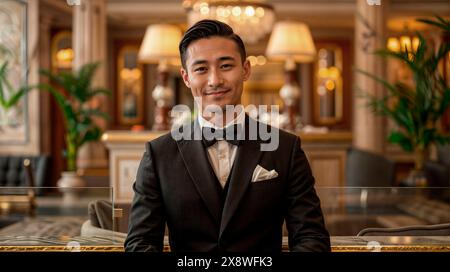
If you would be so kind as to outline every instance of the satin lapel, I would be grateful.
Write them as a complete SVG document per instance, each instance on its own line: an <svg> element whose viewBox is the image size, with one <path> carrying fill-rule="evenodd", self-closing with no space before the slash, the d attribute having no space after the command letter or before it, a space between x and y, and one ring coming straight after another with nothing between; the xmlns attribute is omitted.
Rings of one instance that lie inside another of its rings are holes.
<svg viewBox="0 0 450 272"><path fill-rule="evenodd" d="M259 161L262 154L260 147L260 140L244 140L238 148L233 168L234 168L230 179L229 190L225 202L222 215L220 234L221 235L235 212L238 206L250 184L253 172ZM246 127L248 128L249 117L246 115ZM246 138L248 135L248 130L246 133Z"/></svg>
<svg viewBox="0 0 450 272"><path fill-rule="evenodd" d="M214 219L218 222L220 221L221 203L221 197L220 193L217 189L214 173L211 168L209 160L208 160L206 151L201 140L188 140L183 139L177 142L178 148L191 178L198 192ZM194 130L198 128L198 122L193 122L191 126L192 130L192 139L193 139Z"/></svg>

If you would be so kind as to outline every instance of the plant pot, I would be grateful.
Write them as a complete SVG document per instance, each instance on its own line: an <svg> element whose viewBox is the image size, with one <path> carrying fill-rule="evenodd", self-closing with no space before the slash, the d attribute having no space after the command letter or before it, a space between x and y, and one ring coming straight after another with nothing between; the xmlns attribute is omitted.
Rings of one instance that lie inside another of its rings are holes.
<svg viewBox="0 0 450 272"><path fill-rule="evenodd" d="M80 177L78 176L76 172L72 171L62 172L62 177L58 180L57 184L59 188L59 191L63 193L63 204L71 204L75 203L79 200L80 194L86 185L85 181Z"/></svg>
<svg viewBox="0 0 450 272"><path fill-rule="evenodd" d="M406 186L415 187L425 187L429 184L428 183L425 173L422 169L413 169L405 180Z"/></svg>
<svg viewBox="0 0 450 272"><path fill-rule="evenodd" d="M405 181L406 185L406 186L417 187L425 187L429 184L428 183L425 172L423 167L424 163L424 161L428 158L429 150L425 148L417 148L416 147L414 156L415 162L415 166L413 170L411 170L408 176Z"/></svg>

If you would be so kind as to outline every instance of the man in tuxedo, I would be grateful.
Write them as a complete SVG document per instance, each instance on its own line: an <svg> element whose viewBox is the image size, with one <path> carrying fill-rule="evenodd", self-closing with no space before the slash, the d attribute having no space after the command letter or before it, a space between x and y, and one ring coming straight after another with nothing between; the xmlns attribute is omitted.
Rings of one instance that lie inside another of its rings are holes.
<svg viewBox="0 0 450 272"><path fill-rule="evenodd" d="M171 251L182 252L280 252L282 248L282 229L285 222L289 235L288 239L290 251L330 251L329 235L325 227L319 199L314 188L314 178L297 136L258 122L245 114L241 102L243 83L250 77L250 66L242 40L228 25L214 20L203 20L188 29L179 45L182 63L181 74L185 83L196 99L200 111L195 121L175 131L183 133L184 137L173 137L180 134L168 133L148 143L139 167L133 188L135 193L131 208L128 234L125 244L126 251L162 251L166 223ZM276 148L264 150L263 145L268 143L268 139L260 136L262 127L266 127L272 136L276 136ZM225 109L230 106L237 106L233 112Z"/></svg>

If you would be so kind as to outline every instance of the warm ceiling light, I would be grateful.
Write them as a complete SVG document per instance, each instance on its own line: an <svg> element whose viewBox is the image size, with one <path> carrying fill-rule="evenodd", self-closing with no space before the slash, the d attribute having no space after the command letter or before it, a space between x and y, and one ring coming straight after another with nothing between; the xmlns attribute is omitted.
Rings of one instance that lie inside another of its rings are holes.
<svg viewBox="0 0 450 272"><path fill-rule="evenodd" d="M203 19L213 19L224 22L231 26L236 33L247 43L255 43L271 32L275 20L274 7L261 0L184 0L183 7L188 11L188 23L190 26Z"/></svg>

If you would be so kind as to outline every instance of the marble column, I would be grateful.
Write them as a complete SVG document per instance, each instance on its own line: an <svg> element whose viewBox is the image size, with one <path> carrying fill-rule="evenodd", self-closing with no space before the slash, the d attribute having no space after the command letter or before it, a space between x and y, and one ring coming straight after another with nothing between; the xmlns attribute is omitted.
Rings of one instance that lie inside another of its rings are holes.
<svg viewBox="0 0 450 272"><path fill-rule="evenodd" d="M93 86L100 87L107 87L106 76L107 63L106 54L106 0L81 0L80 5L74 6L73 21L73 35L74 57L74 69L78 69L86 63L101 62L93 81ZM108 166L106 150L102 142L90 142L82 146L79 151L77 166L81 174L89 174L89 170L100 169L104 169ZM90 106L94 108L99 107L104 111L108 112L108 107L107 98L103 96L98 96L90 102ZM107 127L107 121L98 118L94 121L105 131Z"/></svg>
<svg viewBox="0 0 450 272"><path fill-rule="evenodd" d="M385 13L386 7L388 1L379 1L381 5L377 5L370 1L364 0L356 0L355 19L355 67L380 77L384 78L384 74L383 59L379 56L374 55L373 52L384 47L385 20L387 17ZM354 81L353 144L355 147L378 153L383 153L385 143L384 118L375 115L367 106L367 98L361 96L362 93L381 97L385 91L379 83L360 73L354 72Z"/></svg>

